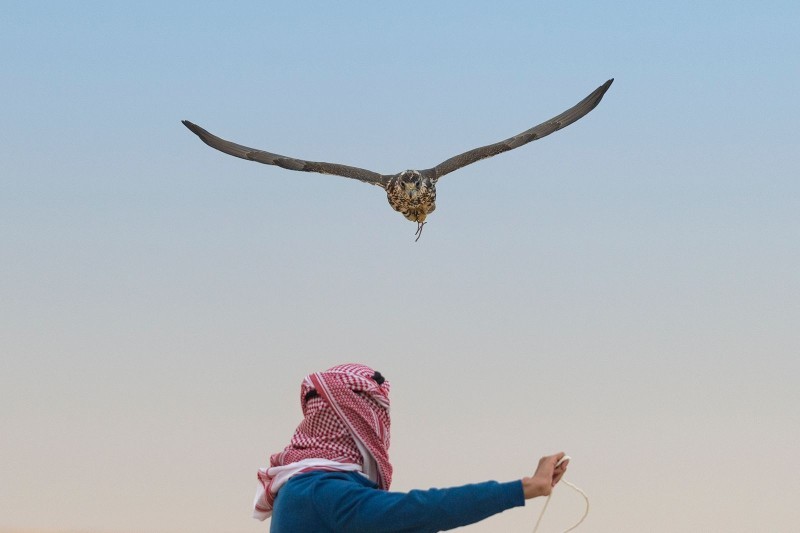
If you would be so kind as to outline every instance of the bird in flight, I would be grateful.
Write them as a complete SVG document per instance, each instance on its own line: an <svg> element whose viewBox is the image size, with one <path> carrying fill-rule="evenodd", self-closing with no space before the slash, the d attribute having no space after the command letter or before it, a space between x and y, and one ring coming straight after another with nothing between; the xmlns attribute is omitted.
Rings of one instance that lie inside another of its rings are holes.
<svg viewBox="0 0 800 533"><path fill-rule="evenodd" d="M407 170L394 174L382 174L361 168L333 163L309 161L281 155L240 145L216 136L188 120L182 120L183 124L194 133L205 143L213 148L236 157L292 170L335 175L350 178L381 187L386 191L390 206L418 225L415 235L419 239L427 217L435 209L436 183L443 176L470 164L516 148L546 136L567 126L583 117L597 106L613 82L612 77L573 107L554 117L517 135L496 143L476 148L447 159L434 167L422 170Z"/></svg>

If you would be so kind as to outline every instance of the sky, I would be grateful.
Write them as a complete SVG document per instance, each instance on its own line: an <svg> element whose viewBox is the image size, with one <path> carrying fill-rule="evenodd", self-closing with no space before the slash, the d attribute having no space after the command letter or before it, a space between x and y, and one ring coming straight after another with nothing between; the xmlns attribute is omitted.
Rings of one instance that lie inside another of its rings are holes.
<svg viewBox="0 0 800 533"><path fill-rule="evenodd" d="M800 520L800 392L800 153L796 134L800 116L800 8L795 1L553 2L49 2L5 0L0 19L0 467L0 531L109 533L258 532L269 528L250 517L256 470L287 443L300 418L299 389L303 375L345 362L363 362L380 370L392 383L394 491L519 478L532 472L540 456L563 450L573 457L566 478L589 494L592 510L578 532L796 531ZM582 120L540 141L459 170L438 182L437 209L415 244L415 225L388 207L383 190L351 180L254 164L211 150L180 124L185 118L236 142L296 157L355 165L385 173L429 167L469 148L507 138L565 110L612 76L616 80L599 106ZM561 531L581 517L582 499L566 487L557 487L539 531ZM543 501L534 501L465 529L472 532L531 531Z"/></svg>

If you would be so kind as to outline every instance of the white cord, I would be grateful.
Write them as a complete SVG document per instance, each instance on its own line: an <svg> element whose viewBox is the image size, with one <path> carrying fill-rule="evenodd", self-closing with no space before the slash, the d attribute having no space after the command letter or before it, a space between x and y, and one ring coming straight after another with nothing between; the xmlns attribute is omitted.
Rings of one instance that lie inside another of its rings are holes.
<svg viewBox="0 0 800 533"><path fill-rule="evenodd" d="M588 497L585 492L575 485L563 479L560 481L575 490L585 499L585 509L583 515L579 521L564 531L566 533L575 529L583 522L588 515L590 506ZM548 496L536 522L532 533L536 533L539 527L542 518L546 510L552 495L552 491ZM557 466L570 458L566 456L559 461Z"/></svg>

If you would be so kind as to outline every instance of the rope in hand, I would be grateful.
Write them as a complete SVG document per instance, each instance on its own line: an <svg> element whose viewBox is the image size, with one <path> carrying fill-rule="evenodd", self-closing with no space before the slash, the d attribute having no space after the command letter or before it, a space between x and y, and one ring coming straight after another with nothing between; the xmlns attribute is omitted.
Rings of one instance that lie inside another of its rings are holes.
<svg viewBox="0 0 800 533"><path fill-rule="evenodd" d="M589 511L589 499L585 492L572 483L562 479L561 482L578 492L585 500L585 508L584 513L578 522L564 531L566 533L575 529L583 522L588 515ZM546 510L552 495L552 491L547 497L544 505L540 513L533 530L533 533L536 533L538 529L543 516ZM569 456L565 456L555 465L557 466L571 458Z"/></svg>

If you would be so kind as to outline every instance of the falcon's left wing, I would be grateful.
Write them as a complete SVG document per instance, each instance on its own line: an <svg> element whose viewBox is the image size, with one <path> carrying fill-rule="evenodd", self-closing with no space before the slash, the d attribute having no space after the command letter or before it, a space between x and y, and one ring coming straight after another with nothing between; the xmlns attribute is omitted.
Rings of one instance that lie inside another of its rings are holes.
<svg viewBox="0 0 800 533"><path fill-rule="evenodd" d="M473 149L451 158L430 169L422 171L433 179L437 179L451 172L478 161L513 149L550 134L569 125L583 117L597 106L612 83L613 78L606 82L573 107L553 118L515 136L497 143Z"/></svg>

